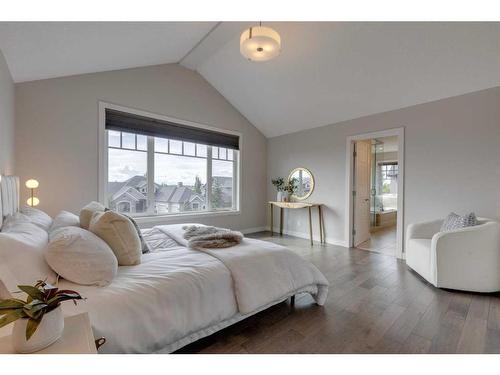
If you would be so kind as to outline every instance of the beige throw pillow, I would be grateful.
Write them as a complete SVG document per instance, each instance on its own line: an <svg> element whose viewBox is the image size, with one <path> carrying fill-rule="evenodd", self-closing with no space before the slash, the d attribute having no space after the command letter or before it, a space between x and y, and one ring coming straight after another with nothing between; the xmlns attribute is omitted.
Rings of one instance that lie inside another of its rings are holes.
<svg viewBox="0 0 500 375"><path fill-rule="evenodd" d="M80 226L83 228L88 230L92 217L95 212L103 212L105 211L105 207L101 203L93 201L88 204L81 209L79 217L80 219Z"/></svg>
<svg viewBox="0 0 500 375"><path fill-rule="evenodd" d="M118 260L119 266L128 266L140 264L142 252L141 247L141 242L134 226L130 220L125 216L113 211L107 211L105 212L95 212L90 222L89 230L98 236L106 242L112 250Z"/></svg>

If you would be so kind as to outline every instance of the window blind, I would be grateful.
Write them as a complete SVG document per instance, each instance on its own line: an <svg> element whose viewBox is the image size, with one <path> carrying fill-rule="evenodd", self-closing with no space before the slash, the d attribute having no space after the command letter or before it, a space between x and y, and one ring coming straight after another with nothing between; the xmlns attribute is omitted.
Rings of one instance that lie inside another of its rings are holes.
<svg viewBox="0 0 500 375"><path fill-rule="evenodd" d="M191 142L232 149L239 150L239 136L205 129L188 126L172 122L138 115L110 109L105 109L105 126L107 130L112 130L165 138Z"/></svg>

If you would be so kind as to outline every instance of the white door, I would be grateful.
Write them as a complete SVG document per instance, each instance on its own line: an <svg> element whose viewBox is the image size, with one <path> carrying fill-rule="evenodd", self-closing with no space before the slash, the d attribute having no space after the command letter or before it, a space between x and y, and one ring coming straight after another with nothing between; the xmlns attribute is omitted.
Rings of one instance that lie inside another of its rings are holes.
<svg viewBox="0 0 500 375"><path fill-rule="evenodd" d="M354 202L354 222L353 239L354 247L370 239L370 208L371 152L371 140L364 140L355 142L354 167L354 188L355 194L353 202Z"/></svg>

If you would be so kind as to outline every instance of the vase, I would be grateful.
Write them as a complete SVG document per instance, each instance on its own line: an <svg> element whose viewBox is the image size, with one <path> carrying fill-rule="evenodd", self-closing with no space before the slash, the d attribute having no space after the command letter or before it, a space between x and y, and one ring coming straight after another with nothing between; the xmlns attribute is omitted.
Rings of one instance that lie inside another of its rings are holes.
<svg viewBox="0 0 500 375"><path fill-rule="evenodd" d="M279 191L277 193L277 202L281 202L283 198L283 192Z"/></svg>
<svg viewBox="0 0 500 375"><path fill-rule="evenodd" d="M14 350L19 353L32 353L40 350L52 344L61 337L64 329L64 319L61 307L60 306L44 315L34 334L33 334L29 340L26 340L26 328L28 320L25 318L15 321L12 333L12 342Z"/></svg>
<svg viewBox="0 0 500 375"><path fill-rule="evenodd" d="M290 194L287 192L283 192L282 201L285 202L289 202L290 200Z"/></svg>

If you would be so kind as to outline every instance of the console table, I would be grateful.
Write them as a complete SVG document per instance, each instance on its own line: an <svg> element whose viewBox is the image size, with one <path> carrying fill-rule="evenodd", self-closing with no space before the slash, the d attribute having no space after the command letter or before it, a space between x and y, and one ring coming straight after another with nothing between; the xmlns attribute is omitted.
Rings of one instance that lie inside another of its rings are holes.
<svg viewBox="0 0 500 375"><path fill-rule="evenodd" d="M312 208L316 207L318 209L318 213L320 234L320 243L324 243L326 242L325 238L323 216L322 213L322 205L317 203L299 202L287 202L269 201L270 213L271 235L272 237L273 233L273 226L274 220L273 216L273 211L274 205L280 209L280 235L284 234L283 233L283 213L284 209L301 209L308 208L309 222L310 240L312 246L313 243L313 238L312 215Z"/></svg>

